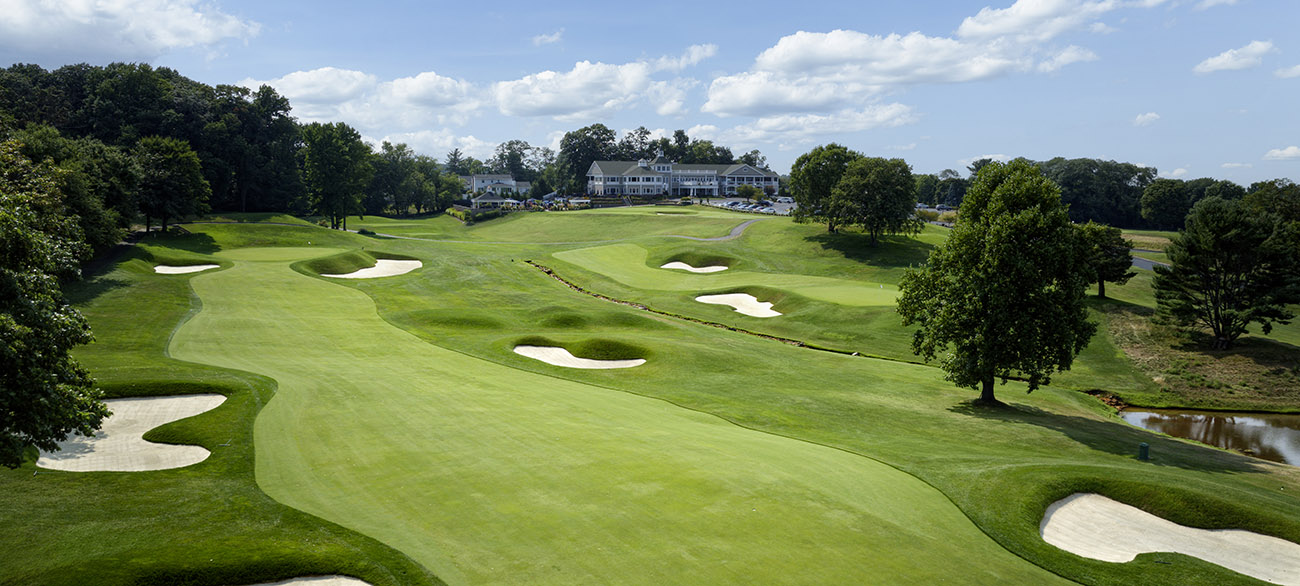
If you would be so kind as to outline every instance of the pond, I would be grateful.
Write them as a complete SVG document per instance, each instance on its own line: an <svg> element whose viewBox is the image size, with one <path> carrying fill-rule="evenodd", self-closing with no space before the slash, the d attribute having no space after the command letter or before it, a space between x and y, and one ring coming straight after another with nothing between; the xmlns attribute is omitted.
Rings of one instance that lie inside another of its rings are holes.
<svg viewBox="0 0 1300 586"><path fill-rule="evenodd" d="M1150 410L1129 408L1119 412L1120 416L1129 423L1143 428L1232 450L1246 453L1264 459L1300 467L1300 415L1286 414L1247 413L1154 409Z"/></svg>

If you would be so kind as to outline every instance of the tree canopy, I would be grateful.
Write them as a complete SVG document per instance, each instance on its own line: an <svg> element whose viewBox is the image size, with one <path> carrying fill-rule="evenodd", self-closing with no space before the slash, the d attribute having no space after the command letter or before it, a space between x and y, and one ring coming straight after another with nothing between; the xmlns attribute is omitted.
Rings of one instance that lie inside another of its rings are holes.
<svg viewBox="0 0 1300 586"><path fill-rule="evenodd" d="M201 164L198 157L185 142L174 138L146 137L136 145L135 154L141 170L139 188L141 209L147 218L160 218L163 231L166 231L168 220L206 212L210 188L203 176Z"/></svg>
<svg viewBox="0 0 1300 586"><path fill-rule="evenodd" d="M1169 267L1157 266L1153 284L1160 312L1183 325L1208 329L1212 335L1215 349L1227 349L1256 322L1267 335L1274 323L1288 323L1295 313L1287 306L1300 302L1300 277L1293 225L1284 224L1276 214L1257 212L1241 201L1211 197L1198 202L1188 216L1185 226L1166 249L1170 262Z"/></svg>
<svg viewBox="0 0 1300 586"><path fill-rule="evenodd" d="M71 348L91 341L90 329L82 316L64 302L58 280L77 276L81 244L78 226L66 213L57 189L59 178L51 167L37 167L19 153L16 141L0 142L0 354L0 464L12 468L21 464L25 447L32 445L52 452L70 431L91 435L108 413L89 375L69 354Z"/></svg>
<svg viewBox="0 0 1300 586"><path fill-rule="evenodd" d="M368 159L370 148L362 141L358 132L344 123L312 123L303 128L305 177L312 209L315 213L329 217L331 227L336 229L344 224L346 216L360 211L362 195L366 189L374 171Z"/></svg>
<svg viewBox="0 0 1300 586"><path fill-rule="evenodd" d="M1132 271L1132 242L1123 238L1122 230L1092 221L1079 225L1082 242L1086 249L1087 270L1091 281L1098 283L1098 296L1105 298L1105 283L1109 281L1121 285L1137 274Z"/></svg>
<svg viewBox="0 0 1300 586"><path fill-rule="evenodd" d="M840 179L832 189L829 214L835 217L841 225L859 225L869 234L871 246L876 246L880 237L886 234L918 234L925 223L915 216L916 186L910 167L903 159L886 159L875 157L864 157L849 163Z"/></svg>
<svg viewBox="0 0 1300 586"><path fill-rule="evenodd" d="M839 182L851 162L863 157L862 154L835 143L816 147L797 158L792 167L790 175L790 188L797 205L794 209L794 220L801 222L813 221L826 223L829 232L835 232L838 222L831 205L832 191Z"/></svg>
<svg viewBox="0 0 1300 586"><path fill-rule="evenodd" d="M1006 163L991 162L982 168L965 196L956 225L947 241L933 251L923 269L909 269L902 278L898 309L905 325L920 325L913 338L913 351L930 361L943 352L941 364L949 380L960 386L981 389L980 402L996 403L993 381L1019 376L1027 379L1030 391L1049 382L1053 371L1070 369L1074 356L1086 346L1097 326L1088 321L1084 300L1087 283L1083 247L1060 199L1059 189L1028 161L1018 160Z"/></svg>

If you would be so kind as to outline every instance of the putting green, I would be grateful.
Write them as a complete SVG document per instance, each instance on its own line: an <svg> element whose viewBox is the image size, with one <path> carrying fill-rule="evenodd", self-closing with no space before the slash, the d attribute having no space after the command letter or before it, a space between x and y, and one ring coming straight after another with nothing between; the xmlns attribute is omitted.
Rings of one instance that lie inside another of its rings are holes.
<svg viewBox="0 0 1300 586"><path fill-rule="evenodd" d="M813 299L848 306L893 306L899 294L897 287L891 284L862 282L807 275L749 272L731 270L710 274L694 274L652 267L647 264L648 250L635 244L620 243L553 253L554 257L611 278L625 285L641 289L697 292L716 291L751 286L762 286L784 290Z"/></svg>
<svg viewBox="0 0 1300 586"><path fill-rule="evenodd" d="M452 583L937 583L1057 583L1061 579L1007 552L978 530L944 495L913 477L878 462L838 450L749 430L661 401L514 369L430 345L380 319L370 298L357 290L293 272L287 262L318 256L324 249L227 250L216 256L234 261L232 269L195 276L191 281L204 309L175 333L169 348L175 358L251 371L276 378L280 390L256 420L257 480L277 500L366 533L398 548Z"/></svg>

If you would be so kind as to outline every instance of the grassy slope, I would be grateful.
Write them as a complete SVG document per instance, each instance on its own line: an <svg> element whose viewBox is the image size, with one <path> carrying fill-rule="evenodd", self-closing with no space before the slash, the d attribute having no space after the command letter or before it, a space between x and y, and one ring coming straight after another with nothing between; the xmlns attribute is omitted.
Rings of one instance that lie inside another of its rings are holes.
<svg viewBox="0 0 1300 586"><path fill-rule="evenodd" d="M639 207L559 212L520 212L466 227L446 214L418 218L350 217L348 224L349 229L366 229L383 234L438 240L452 240L512 242L592 242L621 239L633 236L672 234L697 237L711 237L723 234L732 227L754 217L710 208Z"/></svg>
<svg viewBox="0 0 1300 586"><path fill-rule="evenodd" d="M449 579L464 581L656 583L758 581L835 583L855 580L867 565L890 575L909 569L905 582L928 583L961 575L987 581L1040 582L1051 578L989 542L943 495L895 469L844 452L739 428L717 418L649 399L513 369L427 344L378 319L371 300L354 290L292 272L285 262L265 262L261 249L218 253L236 266L192 281L206 309L177 332L172 348L175 356L268 374L280 382L280 392L258 420L259 483L280 500L336 520L396 546ZM620 374L639 379L638 370Z"/></svg>
<svg viewBox="0 0 1300 586"><path fill-rule="evenodd" d="M212 259L181 249L144 245L71 293L96 332L97 342L76 353L111 397L218 392L229 397L221 407L202 415L156 429L146 436L155 441L200 444L214 453L201 464L174 470L139 473L74 473L43 470L28 464L14 471L0 469L0 548L0 584L86 584L92 577L95 584L235 584L278 580L297 576L339 573L363 577L374 584L441 583L401 554L373 540L275 502L258 489L253 480L253 418L275 394L275 381L248 373L177 361L164 355L167 340L176 325L197 306L189 287L190 275L156 276L154 263ZM183 246L204 248L205 238L186 238ZM178 243L174 240L150 241L160 245Z"/></svg>
<svg viewBox="0 0 1300 586"><path fill-rule="evenodd" d="M466 399L460 385L435 385L437 392L460 400L448 414L435 414L403 397L412 418L435 416L487 425L506 437L527 437L551 446L561 442L572 418L595 427L587 403L616 389L660 398L752 428L835 447L888 462L940 489L984 530L1013 551L1059 573L1087 583L1226 583L1241 577L1182 556L1156 555L1119 565L1082 560L1045 545L1037 536L1037 521L1047 503L1076 490L1096 490L1187 524L1216 527L1240 526L1300 540L1297 504L1286 495L1299 488L1294 470L1154 436L1113 422L1089 399L1047 388L1018 400L1014 411L985 411L968 406L969 392L951 388L931 368L820 353L658 317L577 294L518 261L558 250L536 246L438 245L415 242L340 238L423 259L427 268L406 277L329 285L330 289L356 288L369 294L386 320L439 345L544 377L506 374L480 361L441 380L476 384L483 367L492 386L514 382L514 393L527 393L535 380L548 400L525 404L529 412L549 414L539 429L557 432L554 438L513 427L496 429L490 406L519 406L520 399L494 387L489 405ZM460 500L439 500L450 494L467 494L457 484L411 487L383 467L357 484L380 483L433 504L415 513L400 502L350 506L380 493L324 498L330 479L284 488L306 499L319 498L331 516L387 515L407 524L468 506L490 520L535 515L511 509L519 501L583 512L581 505L547 499L529 489L541 461L506 462L512 452L474 450L452 429L401 430L401 435L419 443L429 434L448 447L410 454L471 475L514 472L512 492L469 494ZM810 227L762 222L750 228L766 237L707 244L710 251L746 259L752 270L883 281L942 234L926 232L918 243L865 252L851 240L818 240ZM515 341L529 334L571 341L599 338L620 340L644 347L651 362L630 372L569 371L525 359L508 351ZM652 431L633 426L589 438L591 443L618 453L637 453L637 446L610 439L629 434L660 449L643 470L655 468L659 458L696 466L719 462L746 463L741 454L680 453ZM801 490L831 495L816 502L839 504L867 519L887 514L857 500L868 496L848 489L836 490L762 466L758 475L773 502ZM325 230L274 232L266 228L200 226L194 238L229 247L252 242L319 243ZM668 406L658 415L636 402L626 413L629 422L683 418L672 430L694 430L690 444L722 449L730 442L714 444L716 422L691 420ZM615 466L638 477L625 461L576 462L560 458L559 463L585 474L591 492L644 489L648 482L619 483L630 477L591 473L584 466ZM862 571L893 583L924 569L901 548L871 551L887 567L862 566ZM334 412L371 421L366 434L326 439L370 449L387 440L367 436L406 419L407 411L390 412L387 420L340 408ZM595 529L601 535L655 530L659 511L631 509ZM383 452L344 449L327 455L338 474L356 475ZM655 259L704 244L652 239L635 241ZM351 408L350 395L371 396L381 392L365 381L322 390ZM753 484L741 468L712 471L713 486L742 489ZM388 341L401 335L377 334L336 338L344 349L355 345L370 357L377 335ZM577 547L561 569L586 568L607 553ZM667 490L682 476L694 491L706 485L697 474L678 474L675 468L650 489ZM430 524L421 530L453 533L487 529L456 527L478 519L462 514L441 527ZM637 557L696 554L653 539L655 547ZM1138 463L1130 456L1139 440L1153 444L1154 463ZM752 448L766 460L789 462L797 451ZM765 575L763 580L818 581L820 574ZM266 360L234 347L224 351L248 361ZM292 446L266 446L262 434L259 419L259 449L294 451ZM312 419L299 427L312 435L325 434ZM960 547L979 547L982 537L952 541ZM527 556L545 556L548 547L517 549ZM410 480L439 472L412 466ZM486 543L473 540L449 546L452 552ZM671 525L704 540L705 529ZM992 568L1003 562L997 554L977 568ZM782 561L743 571L780 570ZM198 277L199 284L242 268ZM487 544L511 539L487 531ZM571 393L565 380L590 384ZM518 422L525 414L506 413L503 420ZM956 581L981 582L977 572ZM920 543L934 534L908 535ZM318 413L329 403L302 408ZM543 469L542 478L565 480ZM392 380L381 371L369 380ZM321 455L308 444L300 453ZM296 296L276 289L265 295ZM405 373L410 363L391 365ZM245 321L252 326L278 319ZM309 321L331 322L329 314ZM732 540L719 532L718 544ZM858 325L838 323L841 331Z"/></svg>

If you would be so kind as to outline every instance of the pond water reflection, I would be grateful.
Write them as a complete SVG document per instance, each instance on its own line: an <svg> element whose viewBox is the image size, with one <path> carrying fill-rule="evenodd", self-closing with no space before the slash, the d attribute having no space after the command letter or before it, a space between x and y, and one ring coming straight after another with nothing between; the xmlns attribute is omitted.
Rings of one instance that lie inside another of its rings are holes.
<svg viewBox="0 0 1300 586"><path fill-rule="evenodd" d="M1232 450L1245 452L1260 458L1300 467L1300 415L1195 411L1191 410L1159 410L1125 409L1118 414L1128 423L1151 430Z"/></svg>

